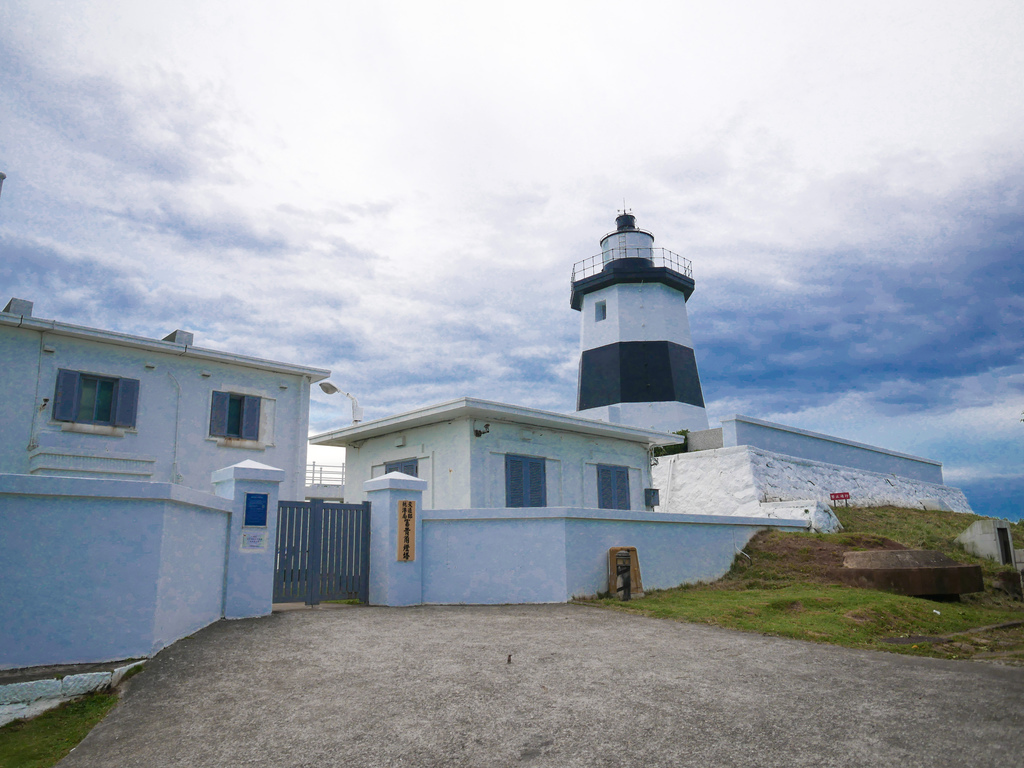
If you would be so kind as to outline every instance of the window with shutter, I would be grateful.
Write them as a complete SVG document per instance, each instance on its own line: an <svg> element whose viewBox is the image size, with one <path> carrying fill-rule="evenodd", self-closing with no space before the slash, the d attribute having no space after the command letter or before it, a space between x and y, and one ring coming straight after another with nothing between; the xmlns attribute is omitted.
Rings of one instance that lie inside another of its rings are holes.
<svg viewBox="0 0 1024 768"><path fill-rule="evenodd" d="M628 473L628 468L620 466L598 465L597 470L598 496L598 506L602 509L617 509L626 510L630 509Z"/></svg>
<svg viewBox="0 0 1024 768"><path fill-rule="evenodd" d="M132 428L136 425L140 384L139 380L98 375L84 372L59 369L56 381L52 416L54 420L59 421Z"/></svg>
<svg viewBox="0 0 1024 768"><path fill-rule="evenodd" d="M545 462L543 458L506 455L506 507L546 507L546 485Z"/></svg>
<svg viewBox="0 0 1024 768"><path fill-rule="evenodd" d="M385 473L398 472L418 478L418 459L409 459L386 463L385 466Z"/></svg>
<svg viewBox="0 0 1024 768"><path fill-rule="evenodd" d="M259 441L261 398L257 396L236 394L228 392L213 391L211 402L210 436L223 437Z"/></svg>

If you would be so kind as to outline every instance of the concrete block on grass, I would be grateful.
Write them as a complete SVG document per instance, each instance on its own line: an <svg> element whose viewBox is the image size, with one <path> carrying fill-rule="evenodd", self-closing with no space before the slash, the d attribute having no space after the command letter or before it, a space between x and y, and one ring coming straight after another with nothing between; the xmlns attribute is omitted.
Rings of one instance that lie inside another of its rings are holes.
<svg viewBox="0 0 1024 768"><path fill-rule="evenodd" d="M111 674L110 687L116 687L124 679L125 675L133 670L142 666L146 662L142 661L138 661L130 664L115 668Z"/></svg>
<svg viewBox="0 0 1024 768"><path fill-rule="evenodd" d="M0 705L20 703L26 703L47 698L60 698L62 689L61 680L57 679L45 679L4 685L0 687Z"/></svg>
<svg viewBox="0 0 1024 768"><path fill-rule="evenodd" d="M110 685L111 677L111 672L94 672L67 676L62 680L61 695L65 697L77 696L104 688Z"/></svg>

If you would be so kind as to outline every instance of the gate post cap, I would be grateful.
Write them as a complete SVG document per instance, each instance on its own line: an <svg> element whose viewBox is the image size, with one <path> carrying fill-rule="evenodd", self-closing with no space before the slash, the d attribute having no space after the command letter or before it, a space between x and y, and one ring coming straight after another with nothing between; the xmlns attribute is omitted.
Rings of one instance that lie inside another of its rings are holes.
<svg viewBox="0 0 1024 768"><path fill-rule="evenodd" d="M364 491L393 490L425 491L428 486L428 481L398 472L392 472L372 479L364 483Z"/></svg>
<svg viewBox="0 0 1024 768"><path fill-rule="evenodd" d="M252 460L246 460L215 471L211 475L211 482L217 483L229 480L252 480L274 482L283 482L287 474L284 470L262 464Z"/></svg>

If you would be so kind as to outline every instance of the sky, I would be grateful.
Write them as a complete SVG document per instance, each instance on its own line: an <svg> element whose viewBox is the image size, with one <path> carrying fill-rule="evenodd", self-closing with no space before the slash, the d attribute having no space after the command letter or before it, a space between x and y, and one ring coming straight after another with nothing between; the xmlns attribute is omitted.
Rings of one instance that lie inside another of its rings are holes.
<svg viewBox="0 0 1024 768"><path fill-rule="evenodd" d="M571 265L594 255L624 204L663 247L692 260L696 289L687 306L710 422L738 413L943 461L946 483L962 488L978 513L1018 518L1024 506L1024 53L1024 6L1018 2L459 2L25 2L0 3L0 170L8 174L0 195L0 295L34 300L36 316L159 339L177 327L194 332L199 346L331 369L333 383L357 397L367 420L466 395L567 413L575 409L580 317L568 306ZM310 433L350 423L350 401L313 390ZM313 448L310 459L336 464L333 449Z"/></svg>

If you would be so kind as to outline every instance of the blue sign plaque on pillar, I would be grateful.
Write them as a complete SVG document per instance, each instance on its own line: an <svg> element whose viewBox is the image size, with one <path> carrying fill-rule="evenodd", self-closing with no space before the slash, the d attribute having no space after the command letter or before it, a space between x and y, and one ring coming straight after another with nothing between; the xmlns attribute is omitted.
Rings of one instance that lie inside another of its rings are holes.
<svg viewBox="0 0 1024 768"><path fill-rule="evenodd" d="M267 527L268 502L268 494L262 493L245 493L245 499L244 526L249 527Z"/></svg>

